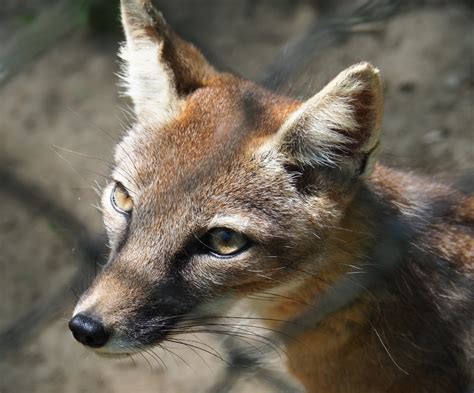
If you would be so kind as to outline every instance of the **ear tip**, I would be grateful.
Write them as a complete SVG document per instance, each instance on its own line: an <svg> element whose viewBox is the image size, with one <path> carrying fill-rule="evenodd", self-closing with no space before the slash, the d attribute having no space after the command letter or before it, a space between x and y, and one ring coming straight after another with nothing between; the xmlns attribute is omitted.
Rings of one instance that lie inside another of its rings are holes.
<svg viewBox="0 0 474 393"><path fill-rule="evenodd" d="M352 66L348 68L347 72L351 75L356 77L359 79L372 80L376 82L380 82L381 78L380 77L380 70L372 65L372 64L366 61L361 62L357 63Z"/></svg>
<svg viewBox="0 0 474 393"><path fill-rule="evenodd" d="M144 9L148 8L153 5L151 0L122 0L120 1L122 6L128 9Z"/></svg>
<svg viewBox="0 0 474 393"><path fill-rule="evenodd" d="M356 90L363 89L369 89L377 97L377 100L381 100L383 87L382 80L380 74L380 70L372 65L371 63L364 61L355 64L342 72L342 80Z"/></svg>
<svg viewBox="0 0 474 393"><path fill-rule="evenodd" d="M122 0L120 1L122 13L124 16L127 15L133 18L136 23L143 24L147 25L153 23L154 25L159 24L163 25L166 24L163 17L162 13L158 11L151 0Z"/></svg>

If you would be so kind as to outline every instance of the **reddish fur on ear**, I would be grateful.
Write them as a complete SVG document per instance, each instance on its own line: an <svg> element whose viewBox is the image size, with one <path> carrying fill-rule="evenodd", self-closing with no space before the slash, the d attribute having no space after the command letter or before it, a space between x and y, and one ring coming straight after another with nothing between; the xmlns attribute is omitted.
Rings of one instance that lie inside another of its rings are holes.
<svg viewBox="0 0 474 393"><path fill-rule="evenodd" d="M351 172L357 172L357 167L364 166L364 175L370 169L375 150L378 146L379 132L382 120L383 108L382 89L378 70L367 63L359 63L343 71L327 85L324 89L304 103L290 116L279 131L277 137L280 149L293 163L309 166L324 166L349 168Z"/></svg>

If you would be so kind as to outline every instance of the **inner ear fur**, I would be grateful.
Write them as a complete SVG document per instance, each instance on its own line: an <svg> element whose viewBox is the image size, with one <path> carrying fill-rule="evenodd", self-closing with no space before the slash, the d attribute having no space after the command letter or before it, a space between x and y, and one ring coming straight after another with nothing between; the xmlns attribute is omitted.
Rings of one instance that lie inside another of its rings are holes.
<svg viewBox="0 0 474 393"><path fill-rule="evenodd" d="M290 165L303 168L336 168L340 174L353 176L366 176L370 173L379 144L379 136L383 113L383 103L381 83L378 70L368 63L364 62L352 66L342 72L317 94L305 102L290 116L277 133L278 148L284 154Z"/></svg>
<svg viewBox="0 0 474 393"><path fill-rule="evenodd" d="M137 115L144 117L148 116L165 118L177 108L180 98L203 86L216 75L216 71L206 60L196 47L179 37L166 22L162 15L153 5L152 0L121 0L122 23L127 41L121 49L120 55L125 64L122 77L127 93L134 103Z"/></svg>

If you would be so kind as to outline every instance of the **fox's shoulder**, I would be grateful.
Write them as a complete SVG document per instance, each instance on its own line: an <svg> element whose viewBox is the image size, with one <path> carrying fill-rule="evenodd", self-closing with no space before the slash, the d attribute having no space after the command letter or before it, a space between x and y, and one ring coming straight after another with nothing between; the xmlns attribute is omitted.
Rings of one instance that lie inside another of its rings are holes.
<svg viewBox="0 0 474 393"><path fill-rule="evenodd" d="M474 282L474 196L470 195L458 194L452 199L449 214L442 217L439 221L427 235L431 237L424 242L431 244L431 247L442 255L448 260L457 268L466 273Z"/></svg>
<svg viewBox="0 0 474 393"><path fill-rule="evenodd" d="M407 172L402 172L385 167L378 164L368 182L371 190L383 200L395 214L401 216L407 225L412 227L414 234L411 240L412 247L422 252L427 257L437 260L443 260L450 268L457 269L474 279L474 195L461 191L457 187Z"/></svg>

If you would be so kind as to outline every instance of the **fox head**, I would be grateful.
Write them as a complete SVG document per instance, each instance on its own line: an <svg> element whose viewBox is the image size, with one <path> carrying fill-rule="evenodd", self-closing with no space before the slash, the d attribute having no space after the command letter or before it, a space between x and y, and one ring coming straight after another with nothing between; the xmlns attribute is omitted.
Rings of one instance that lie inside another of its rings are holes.
<svg viewBox="0 0 474 393"><path fill-rule="evenodd" d="M342 72L316 95L304 102L273 94L253 83L216 70L193 45L176 35L148 0L122 0L121 8L126 40L120 55L124 62L123 81L134 106L136 120L116 149L113 181L105 188L102 200L104 219L110 241L111 252L108 263L79 301L69 325L74 335L82 343L104 353L124 353L158 343L176 330L182 320L201 313L219 313L212 307L226 300L243 298L253 293L300 280L302 266L326 264L326 243L331 227L337 225L350 202L358 183L369 173L378 141L382 112L381 86L377 70L367 63L356 64Z"/></svg>

